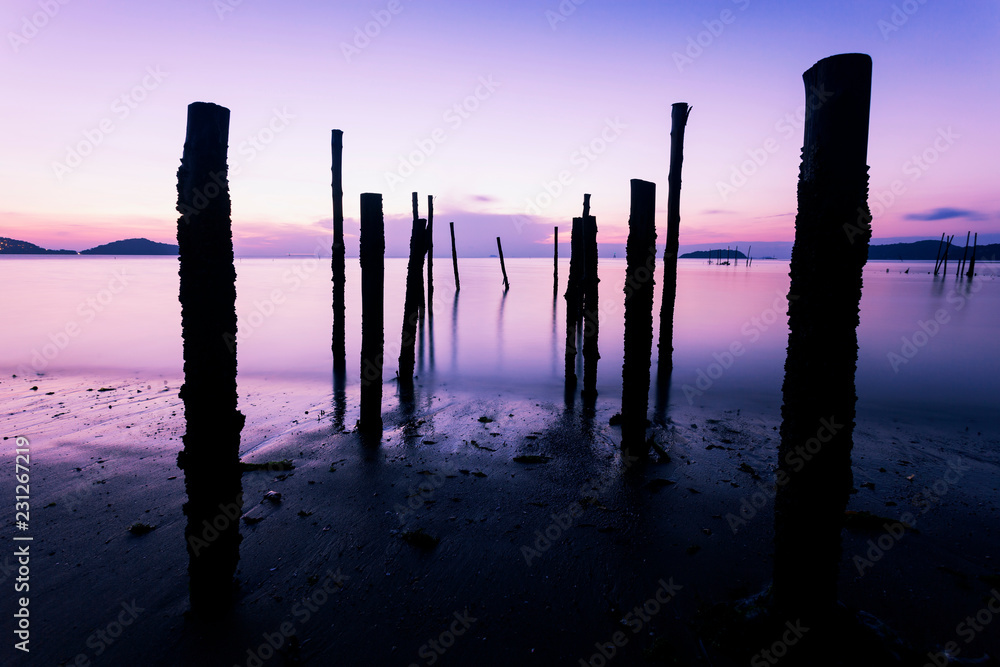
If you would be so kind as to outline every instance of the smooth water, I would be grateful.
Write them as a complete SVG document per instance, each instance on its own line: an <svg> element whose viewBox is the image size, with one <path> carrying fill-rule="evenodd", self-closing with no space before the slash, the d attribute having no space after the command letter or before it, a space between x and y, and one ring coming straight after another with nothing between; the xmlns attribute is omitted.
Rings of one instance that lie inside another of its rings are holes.
<svg viewBox="0 0 1000 667"><path fill-rule="evenodd" d="M176 258L128 257L3 257L0 263L4 325L0 338L0 369L11 372L73 373L106 372L182 375L182 355ZM979 264L980 275L971 281L929 276L931 262L871 262L866 266L859 335L858 387L859 408L996 420L1000 393L1000 352L996 334L1000 320L1000 286L992 264ZM497 258L460 259L461 291L455 292L450 258L436 258L433 306L417 334L417 376L441 384L532 395L562 395L565 336L564 292L568 261L559 264L560 288L554 295L551 261L513 258L506 263L512 289L504 295ZM785 300L789 285L787 261L756 260L751 267L709 265L703 260L679 260L671 404L711 406L780 406L787 328ZM331 378L332 283L328 258L237 259L240 375ZM598 390L603 399L621 396L625 259L600 260L600 355ZM386 259L386 379L394 377L400 337L406 259ZM347 261L347 324L348 384L357 383L360 340L360 268L356 258Z"/></svg>

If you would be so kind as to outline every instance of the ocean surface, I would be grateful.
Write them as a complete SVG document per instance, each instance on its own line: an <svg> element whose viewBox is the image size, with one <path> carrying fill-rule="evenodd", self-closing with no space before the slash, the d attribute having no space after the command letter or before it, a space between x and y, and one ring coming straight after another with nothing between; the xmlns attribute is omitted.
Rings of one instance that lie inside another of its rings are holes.
<svg viewBox="0 0 1000 667"><path fill-rule="evenodd" d="M857 378L859 414L905 415L990 425L1000 421L1000 285L994 264L978 264L974 281L929 275L933 262L869 262L864 271ZM181 377L182 353L176 257L5 257L0 260L4 325L0 334L0 371L11 373L73 374L119 373ZM456 293L450 258L436 258L433 302L417 336L417 374L421 381L464 389L513 393L530 397L562 397L567 259L559 262L559 290L554 293L552 260L512 258L506 261L511 287L505 295L497 258L460 259L461 290ZM787 331L785 299L789 286L788 261L754 260L751 267L710 265L704 260L679 260L674 365L668 404L723 409L737 407L773 410L780 406ZM291 257L237 259L238 359L241 377L324 380L331 378L332 285L329 259ZM625 259L601 258L598 396L605 400L621 397ZM385 298L386 380L395 375L401 328L406 259L386 259ZM347 258L347 322L348 386L358 384L360 339L360 269L357 258ZM655 312L658 320L662 265L657 264Z"/></svg>

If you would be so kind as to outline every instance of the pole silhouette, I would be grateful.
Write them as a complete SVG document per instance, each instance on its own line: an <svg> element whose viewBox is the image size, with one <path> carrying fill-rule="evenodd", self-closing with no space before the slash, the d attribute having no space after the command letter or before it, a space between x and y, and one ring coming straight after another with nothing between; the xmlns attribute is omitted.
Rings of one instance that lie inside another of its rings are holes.
<svg viewBox="0 0 1000 667"><path fill-rule="evenodd" d="M331 261L333 289L333 326L332 349L335 372L343 373L346 368L345 315L345 250L343 230L344 217L343 212L342 168L343 150L343 131L333 129L331 135L332 169L333 230L332 257Z"/></svg>
<svg viewBox="0 0 1000 667"><path fill-rule="evenodd" d="M626 256L627 264L625 281L624 346L622 401L622 435L621 448L635 456L645 457L649 454L645 439L649 395L652 340L656 232L655 227L655 184L632 178L630 211Z"/></svg>
<svg viewBox="0 0 1000 667"><path fill-rule="evenodd" d="M676 298L677 276L677 263L679 248L681 173L682 171L684 134L691 107L685 102L672 104L671 149L668 182L667 223L667 235L663 258L663 281L659 329L658 352L658 378L663 379L669 376L672 370L673 334L673 323Z"/></svg>
<svg viewBox="0 0 1000 667"><path fill-rule="evenodd" d="M789 333L785 370L775 509L774 603L782 618L816 622L819 627L835 611L844 514L852 484L851 457L856 402L855 377L862 276L871 236L871 215L867 204L868 184L867 156L872 70L871 58L864 54L845 54L822 59L803 74L807 108L798 189L798 208L791 262L788 314ZM805 447L810 456L800 456Z"/></svg>
<svg viewBox="0 0 1000 667"><path fill-rule="evenodd" d="M360 411L358 429L363 432L382 434L381 406L383 391L384 336L384 253L385 245L384 222L381 194L365 193L360 196L360 222L359 255L361 270L361 287L362 293L361 332Z"/></svg>
<svg viewBox="0 0 1000 667"><path fill-rule="evenodd" d="M183 471L188 501L182 507L187 519L185 538L189 557L190 601L194 612L209 612L232 604L235 590L234 576L239 558L239 517L242 513L242 485L239 457L240 435L246 419L237 409L237 318L235 308L236 291L227 162L230 110L214 104L198 102L188 105L186 136L177 184L179 267L184 369L184 382L180 390L186 425L177 464Z"/></svg>

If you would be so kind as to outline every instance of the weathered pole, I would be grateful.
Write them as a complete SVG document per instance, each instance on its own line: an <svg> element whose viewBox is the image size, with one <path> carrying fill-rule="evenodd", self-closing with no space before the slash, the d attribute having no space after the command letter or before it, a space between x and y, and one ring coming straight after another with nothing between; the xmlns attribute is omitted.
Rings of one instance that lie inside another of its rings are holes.
<svg viewBox="0 0 1000 667"><path fill-rule="evenodd" d="M385 239L382 200L382 194L366 193L360 197L360 227L359 250L361 273L362 306L361 311L361 333L360 412L358 430L365 433L382 433L381 405L383 392L384 329L384 259Z"/></svg>
<svg viewBox="0 0 1000 667"><path fill-rule="evenodd" d="M554 257L554 270L553 274L554 282L553 289L556 294L558 290L558 242L559 226L554 226L554 239L553 243Z"/></svg>
<svg viewBox="0 0 1000 667"><path fill-rule="evenodd" d="M974 277L974 270L978 237L978 233L975 233L973 244L972 255L970 259L968 272L966 277L970 279Z"/></svg>
<svg viewBox="0 0 1000 667"><path fill-rule="evenodd" d="M942 272L946 277L947 273L947 264L948 262L951 244L954 237L954 235L950 235L946 240L946 245L942 261Z"/></svg>
<svg viewBox="0 0 1000 667"><path fill-rule="evenodd" d="M500 236L496 237L500 263L502 271L505 292L509 290L509 283L505 267L504 257L502 247Z"/></svg>
<svg viewBox="0 0 1000 667"><path fill-rule="evenodd" d="M583 272L583 253L581 249L583 241L583 218L572 218L570 249L570 261L565 295L566 305L566 344L564 360L565 364L565 384L568 389L574 389L577 383L576 368L576 360L578 351L576 341L576 330L582 308L582 285L581 276Z"/></svg>
<svg viewBox="0 0 1000 667"><path fill-rule="evenodd" d="M423 258L422 256L420 262L421 268L420 273L416 277L416 282L419 286L419 302L417 307L418 311L418 317L423 317L425 305L424 278L423 273ZM412 192L412 207L413 225L417 226L419 217L418 204L418 192ZM426 251L426 241L424 241L424 251ZM426 222L423 222L424 227L426 230ZM409 282L409 273L406 278ZM411 244L412 242L412 233L411 235Z"/></svg>
<svg viewBox="0 0 1000 667"><path fill-rule="evenodd" d="M450 222L451 242L453 265L456 292L460 291L460 283L458 266L454 222Z"/></svg>
<svg viewBox="0 0 1000 667"><path fill-rule="evenodd" d="M423 262L426 250L426 219L416 219L413 223L411 235L404 302L404 314L401 335L401 345L398 360L399 365L398 376L401 387L408 388L412 386L414 372L415 358L414 350L420 306L423 299Z"/></svg>
<svg viewBox="0 0 1000 667"><path fill-rule="evenodd" d="M230 109L210 103L196 102L188 106L186 136L180 168L177 173L179 270L184 369L184 382L180 390L186 425L182 450L178 456L178 466L183 470L188 501L182 506L187 519L185 537L189 559L189 588L191 608L198 613L224 608L234 600L234 576L239 557L240 534L238 518L242 512L242 485L239 458L240 435L246 419L237 409L237 318L235 308L236 292L227 161Z"/></svg>
<svg viewBox="0 0 1000 667"><path fill-rule="evenodd" d="M938 274L940 259L941 251L944 241L945 235L943 232L937 251L935 263L934 275L936 276Z"/></svg>
<svg viewBox="0 0 1000 667"><path fill-rule="evenodd" d="M598 279L597 227L596 218L587 214L582 219L582 241L584 278L582 286L583 316L583 339L584 385L581 396L587 400L594 400L597 395L596 386L598 361L600 357L598 346L599 322ZM584 210L589 213L589 201Z"/></svg>
<svg viewBox="0 0 1000 667"><path fill-rule="evenodd" d="M789 335L785 368L775 511L774 602L781 619L830 626L824 622L835 609L841 558L841 533L852 480L851 461L856 400L857 331L863 277L871 233L871 215L867 204L868 184L867 156L872 67L871 57L864 54L844 54L822 59L803 74L806 108L794 246L791 259L788 316Z"/></svg>
<svg viewBox="0 0 1000 667"><path fill-rule="evenodd" d="M967 232L967 238L965 246L963 251L963 255L961 261L957 264L956 278L960 276L966 262L971 232Z"/></svg>
<svg viewBox="0 0 1000 667"><path fill-rule="evenodd" d="M333 320L332 348L334 371L342 374L346 369L345 314L345 248L343 230L344 217L343 212L342 165L343 147L343 130L332 130L331 142L332 156L333 241L332 246Z"/></svg>
<svg viewBox="0 0 1000 667"><path fill-rule="evenodd" d="M624 346L622 402L622 450L641 457L649 455L645 437L649 394L652 339L656 231L655 226L655 184L632 178L629 226L626 253L627 264L625 281Z"/></svg>
<svg viewBox="0 0 1000 667"><path fill-rule="evenodd" d="M682 174L684 133L691 108L686 102L672 104L671 148L668 181L667 224L667 235L663 258L664 263L658 345L658 378L662 380L668 377L672 370L672 356L673 326L677 281L677 263L679 247L681 172Z"/></svg>
<svg viewBox="0 0 1000 667"><path fill-rule="evenodd" d="M426 232L427 258L427 305L429 310L433 313L433 217L433 196L428 195L427 199L428 203L428 212Z"/></svg>
<svg viewBox="0 0 1000 667"><path fill-rule="evenodd" d="M750 254L752 249L752 245L749 245L748 247L746 260L745 262L745 266L749 267L750 258Z"/></svg>

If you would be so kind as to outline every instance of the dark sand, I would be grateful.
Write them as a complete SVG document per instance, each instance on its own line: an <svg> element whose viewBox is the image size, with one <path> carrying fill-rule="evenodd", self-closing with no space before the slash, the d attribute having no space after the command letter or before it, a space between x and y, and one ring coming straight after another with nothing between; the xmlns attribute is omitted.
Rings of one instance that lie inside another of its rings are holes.
<svg viewBox="0 0 1000 667"><path fill-rule="evenodd" d="M581 665L618 633L624 644L606 664L749 664L726 658L696 618L700 609L760 592L770 581L773 505L768 498L733 531L731 518L773 479L780 414L734 408L717 414L699 408L671 407L671 423L651 430L673 461L627 466L616 449L621 432L608 421L621 405L599 396L593 415L559 401L483 391L473 394L418 385L414 406L401 406L391 385L386 387L385 434L380 447L366 447L352 430L357 416L356 387L336 401L328 383L241 377L241 409L247 416L242 450L245 463L292 459L294 470L245 472L243 512L257 523L241 522L240 601L232 618L197 624L188 619L182 472L175 466L184 426L178 378L6 377L1 382L5 468L13 471L13 437L23 435L31 442L31 653L13 651L10 630L0 654L5 664L56 665ZM840 598L851 608L868 611L919 648L955 642L961 657L1000 656L1000 617L972 635L960 622L984 608L998 581L1000 436L978 427L917 416L905 421L859 419L855 435L855 487L848 509L898 519L911 512L915 524L860 576L854 555L868 556L869 540L887 539L882 528L845 530ZM7 628L14 605L11 549L1 560ZM403 539L412 530L440 541L430 548ZM666 604L647 604L645 620L634 608L666 595L664 583L676 594ZM142 536L128 532L137 521L156 527ZM545 463L515 463L523 455L552 457ZM644 653L655 646L660 663L645 663ZM14 494L11 473L2 482L8 498ZM281 493L281 502L262 501L268 490ZM525 548L538 548L528 565Z"/></svg>

